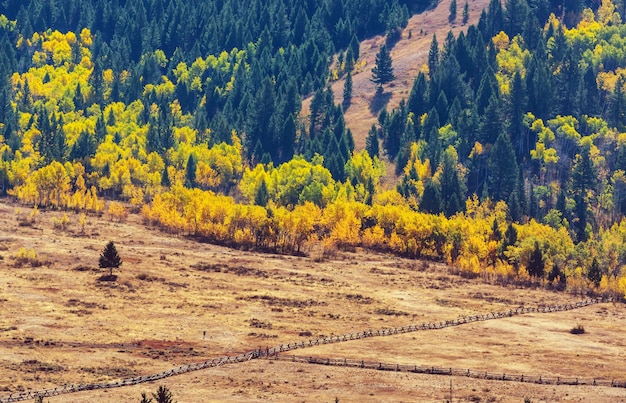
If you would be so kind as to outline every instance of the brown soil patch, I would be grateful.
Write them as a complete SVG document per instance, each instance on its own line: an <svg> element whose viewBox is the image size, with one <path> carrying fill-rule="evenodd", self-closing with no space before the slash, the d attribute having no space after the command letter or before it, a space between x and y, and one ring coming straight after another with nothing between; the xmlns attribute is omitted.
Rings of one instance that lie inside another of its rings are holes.
<svg viewBox="0 0 626 403"><path fill-rule="evenodd" d="M364 252L339 253L336 258L318 263L309 258L239 251L172 236L141 226L139 216L131 215L127 224L89 216L86 233L95 235L78 236L78 215L69 214L71 223L67 232L53 230L52 219L63 213L42 211L33 226L18 227L14 206L1 201L0 208L10 213L0 215L0 227L4 229L0 266L0 397L23 390L43 389L66 384L109 382L130 377L154 374L181 365L277 345L347 333L453 319L460 316L514 309L520 305L535 306L570 302L579 299L567 294L528 289L508 288L450 275L447 266ZM546 376L624 378L626 350L626 306L619 304L602 304L566 312L531 314L435 330L317 346L294 352L300 355L529 374ZM139 400L142 391L153 392L161 383L171 388L178 402L211 401L339 401L441 401L448 398L450 377L319 366L278 361L255 360L198 371L146 384L103 391L91 391L51 398L50 402L126 401ZM522 384L459 378L453 378L454 401L523 401L525 396L535 401L623 401L624 389ZM104 273L96 268L99 254L108 240L114 240L124 261L114 282L96 281ZM12 257L21 247L34 248L46 265L14 268ZM575 336L568 331L578 324L584 326L585 334Z"/></svg>

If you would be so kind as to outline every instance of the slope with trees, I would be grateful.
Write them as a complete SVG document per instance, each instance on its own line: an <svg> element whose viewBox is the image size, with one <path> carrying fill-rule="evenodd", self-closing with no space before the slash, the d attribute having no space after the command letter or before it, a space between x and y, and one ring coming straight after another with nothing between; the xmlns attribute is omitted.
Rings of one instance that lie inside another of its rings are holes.
<svg viewBox="0 0 626 403"><path fill-rule="evenodd" d="M621 17L609 0L596 8L565 9L561 20L550 13L552 5L529 5L523 0L510 0L503 6L494 0L465 34L432 37L427 67L417 75L407 99L391 110L383 109L370 133L366 151L359 151L331 87L330 58L337 50L340 70L350 72L359 58L359 36L385 32L392 39L407 22L410 4L369 1L367 10L383 16L383 28L355 2L298 3L268 2L240 10L235 2L207 3L193 10L178 2L136 1L121 4L69 2L56 9L48 2L34 4L31 12L8 7L0 20L0 45L5 51L0 61L1 189L25 203L50 208L102 212L104 200L110 200L109 213L122 219L126 213L113 200L125 201L149 222L168 230L224 244L299 254L312 244L321 243L325 249L365 247L412 257L446 261L464 271L496 281L540 282L556 286L566 277L568 286L623 293L626 286L626 254L621 247L625 222L624 173L625 83ZM383 45L374 78L381 86L394 77L390 56ZM392 160L400 177L396 189L383 188L384 158ZM302 95L311 94L308 118L301 119ZM111 25L113 11L123 17Z"/></svg>

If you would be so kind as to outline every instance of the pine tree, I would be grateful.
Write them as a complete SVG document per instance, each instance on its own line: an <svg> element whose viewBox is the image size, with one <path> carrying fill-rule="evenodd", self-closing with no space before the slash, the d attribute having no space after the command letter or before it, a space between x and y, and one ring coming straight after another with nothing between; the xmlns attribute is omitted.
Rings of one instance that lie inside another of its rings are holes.
<svg viewBox="0 0 626 403"><path fill-rule="evenodd" d="M156 393L152 393L153 398L155 399L156 403L175 403L171 392L167 387L163 386L159 386Z"/></svg>
<svg viewBox="0 0 626 403"><path fill-rule="evenodd" d="M352 95L353 83L352 76L352 72L348 71L345 79L343 93L343 103L344 109L348 109L347 108L350 104Z"/></svg>
<svg viewBox="0 0 626 403"><path fill-rule="evenodd" d="M530 276L534 277L539 278L543 277L544 273L544 261L541 249L539 248L539 244L536 240L534 248L529 258L528 265L527 269Z"/></svg>
<svg viewBox="0 0 626 403"><path fill-rule="evenodd" d="M166 187L170 187L171 186L171 182L170 180L168 171L167 166L165 166L161 176L161 185Z"/></svg>
<svg viewBox="0 0 626 403"><path fill-rule="evenodd" d="M366 149L371 158L379 157L379 146L377 130L376 125L372 125L372 126L368 133L366 140Z"/></svg>
<svg viewBox="0 0 626 403"><path fill-rule="evenodd" d="M593 261L589 269L587 276L589 280L593 282L596 287L598 287L599 286L602 279L602 273L598 260L594 257Z"/></svg>
<svg viewBox="0 0 626 403"><path fill-rule="evenodd" d="M620 75L617 80L614 90L611 95L610 102L610 123L620 130L621 130L625 127L626 119L626 98L623 90L626 80L626 78L622 75Z"/></svg>
<svg viewBox="0 0 626 403"><path fill-rule="evenodd" d="M192 188L196 186L196 169L197 167L196 160L193 154L190 154L187 161L185 174L186 176L185 187Z"/></svg>
<svg viewBox="0 0 626 403"><path fill-rule="evenodd" d="M265 179L262 179L262 180L256 193L254 203L256 205L265 207L267 204L269 200L269 195L267 185Z"/></svg>
<svg viewBox="0 0 626 403"><path fill-rule="evenodd" d="M109 277L112 277L112 270L118 268L123 263L118 253L113 241L109 241L100 256L99 261L99 267L105 269L110 269Z"/></svg>
<svg viewBox="0 0 626 403"><path fill-rule="evenodd" d="M466 0L463 9L463 20L462 18L463 25L467 24L467 23L469 19L469 8L468 1Z"/></svg>
<svg viewBox="0 0 626 403"><path fill-rule="evenodd" d="M435 34L433 34L433 37L429 51L427 64L429 69L429 75L432 79L432 77L439 63L439 49L437 39Z"/></svg>
<svg viewBox="0 0 626 403"><path fill-rule="evenodd" d="M448 19L450 23L454 22L456 20L457 12L457 1L455 0L451 0L451 2L449 8L449 15Z"/></svg>
<svg viewBox="0 0 626 403"><path fill-rule="evenodd" d="M590 197L594 196L598 180L598 175L590 155L590 145L587 144L582 147L581 153L576 156L572 170L571 181L571 187L573 192L576 205L575 212L577 219L573 223L576 230L579 242L587 241L588 208L590 204Z"/></svg>
<svg viewBox="0 0 626 403"><path fill-rule="evenodd" d="M458 156L454 147L450 146L443 152L441 159L441 196L443 212L448 216L451 216L463 209L464 205L466 187L461 173L458 168Z"/></svg>
<svg viewBox="0 0 626 403"><path fill-rule="evenodd" d="M523 123L523 119L526 109L526 93L525 84L519 72L516 72L513 79L509 107L509 121L508 128L511 140L513 144L518 161L522 163L529 153L528 136Z"/></svg>
<svg viewBox="0 0 626 403"><path fill-rule="evenodd" d="M511 194L515 191L517 186L518 168L514 151L508 136L506 133L501 133L498 137L491 151L490 162L490 166L489 185L494 201L504 200L508 201Z"/></svg>
<svg viewBox="0 0 626 403"><path fill-rule="evenodd" d="M429 213L434 214L438 214L442 212L442 207L441 192L439 184L434 181L435 180L430 179L426 184L424 188L423 196L420 205L420 210Z"/></svg>
<svg viewBox="0 0 626 403"><path fill-rule="evenodd" d="M372 77L371 81L377 85L379 90L382 90L382 86L392 81L396 78L393 73L392 59L386 45L382 45L379 51L376 56L376 64L374 68L372 68Z"/></svg>

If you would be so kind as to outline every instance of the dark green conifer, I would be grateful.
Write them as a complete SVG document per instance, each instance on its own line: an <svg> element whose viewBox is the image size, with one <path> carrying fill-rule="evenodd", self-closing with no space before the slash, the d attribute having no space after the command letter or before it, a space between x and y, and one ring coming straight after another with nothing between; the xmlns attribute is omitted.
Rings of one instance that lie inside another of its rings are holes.
<svg viewBox="0 0 626 403"><path fill-rule="evenodd" d="M379 51L376 56L376 64L374 68L372 68L372 77L371 81L375 83L379 89L382 89L382 86L392 81L396 78L393 72L392 59L389 51L386 45L382 45Z"/></svg>

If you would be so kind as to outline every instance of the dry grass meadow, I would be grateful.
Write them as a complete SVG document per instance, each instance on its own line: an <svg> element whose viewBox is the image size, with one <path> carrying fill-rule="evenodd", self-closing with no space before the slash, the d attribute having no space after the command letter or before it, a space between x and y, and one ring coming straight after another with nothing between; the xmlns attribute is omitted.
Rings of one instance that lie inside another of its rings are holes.
<svg viewBox="0 0 626 403"><path fill-rule="evenodd" d="M320 259L245 252L174 237L142 225L137 215L131 215L126 223L113 222L106 217L88 217L84 233L80 232L79 215L69 214L70 223L65 230L55 229L51 222L63 213L43 211L30 226L19 222L17 213L28 225L30 210L4 201L0 202L0 359L0 398L22 390L47 388L67 384L104 382L160 372L176 366L303 340L358 331L453 319L460 316L513 309L519 306L550 305L578 300L571 295L540 290L505 288L459 277L443 265L357 251ZM437 366L534 375L626 379L626 307L621 304L601 304L566 312L531 314L447 328L312 347L295 352L300 355ZM138 402L142 391L152 392L161 384L169 386L178 402L234 401L302 401L313 402L388 401L444 401L449 398L451 379L454 401L580 401L625 402L626 390L606 387L540 385L301 364L279 361L257 360L207 369L131 387L77 393L50 398L49 402ZM115 282L97 281L103 273L97 267L98 255L108 240L114 240L124 262ZM19 265L14 257L22 247L35 249L39 265ZM569 330L580 323L587 331L581 335L570 334Z"/></svg>

